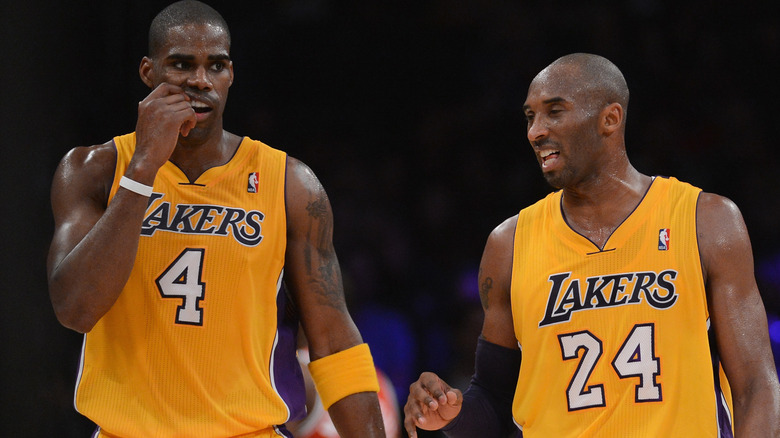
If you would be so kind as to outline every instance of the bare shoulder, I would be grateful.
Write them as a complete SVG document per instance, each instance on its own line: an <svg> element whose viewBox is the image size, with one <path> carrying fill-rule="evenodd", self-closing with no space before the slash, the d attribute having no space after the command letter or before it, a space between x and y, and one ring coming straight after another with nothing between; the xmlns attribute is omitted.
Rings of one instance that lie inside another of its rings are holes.
<svg viewBox="0 0 780 438"><path fill-rule="evenodd" d="M741 218L741 214L736 204L728 198L714 193L705 192L701 192L697 207L697 214L699 219L712 220L734 219Z"/></svg>
<svg viewBox="0 0 780 438"><path fill-rule="evenodd" d="M502 242L509 240L510 244L514 240L514 236L515 230L517 225L518 215L515 215L505 220L495 228L491 233L490 238Z"/></svg>
<svg viewBox="0 0 780 438"><path fill-rule="evenodd" d="M699 244L705 276L718 264L735 258L746 257L752 262L751 246L746 225L739 209L735 203L726 197L712 193L702 192L699 197L697 208L697 217L696 221Z"/></svg>
<svg viewBox="0 0 780 438"><path fill-rule="evenodd" d="M503 222L493 229L488 238L483 255L483 259L505 258L510 256L514 242L515 232L518 216L514 215Z"/></svg>
<svg viewBox="0 0 780 438"><path fill-rule="evenodd" d="M324 188L317 177L311 169L301 161L288 155L287 160L286 189L286 204L289 232L304 232L309 230L314 223L319 224L323 231L332 228L332 211L329 200Z"/></svg>
<svg viewBox="0 0 780 438"><path fill-rule="evenodd" d="M487 310L490 306L490 297L497 293L504 297L508 298L511 275L513 252L514 232L517 221L517 216L513 216L503 222L494 229L489 236L485 246L480 265L480 294L483 306Z"/></svg>
<svg viewBox="0 0 780 438"><path fill-rule="evenodd" d="M67 152L61 161L60 166L70 170L97 170L101 168L110 167L112 172L116 162L116 150L112 140L102 144L87 146L79 146L74 148Z"/></svg>
<svg viewBox="0 0 780 438"><path fill-rule="evenodd" d="M117 156L112 140L99 145L75 147L65 154L58 166L53 180L52 191L52 196L54 203L59 198L69 198L73 196L89 196L106 202L113 180Z"/></svg>
<svg viewBox="0 0 780 438"><path fill-rule="evenodd" d="M701 244L721 246L735 239L742 239L747 237L747 230L740 210L733 201L723 196L711 193L701 192L697 206L697 234Z"/></svg>
<svg viewBox="0 0 780 438"><path fill-rule="evenodd" d="M287 160L286 189L286 200L288 211L291 209L302 208L307 210L311 216L318 217L330 211L330 205L324 188L319 180L311 168L301 161L288 155Z"/></svg>
<svg viewBox="0 0 780 438"><path fill-rule="evenodd" d="M287 191L293 190L297 192L301 192L316 193L324 190L319 180L310 167L298 159L288 155L287 158Z"/></svg>

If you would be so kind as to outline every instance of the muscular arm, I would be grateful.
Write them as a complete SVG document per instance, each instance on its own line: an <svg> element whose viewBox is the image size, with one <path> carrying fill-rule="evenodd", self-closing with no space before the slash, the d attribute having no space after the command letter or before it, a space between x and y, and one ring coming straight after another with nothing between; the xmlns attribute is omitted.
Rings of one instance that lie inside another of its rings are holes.
<svg viewBox="0 0 780 438"><path fill-rule="evenodd" d="M50 298L59 321L65 326L83 333L88 332L115 302L129 277L136 254L143 215L149 199L124 189L119 189L109 206L107 203L116 161L116 152L112 142L101 145L74 149L63 158L54 176L51 198L55 227L47 263ZM180 133L186 134L195 122L194 113L180 87L163 83L150 93L139 105L136 132L137 141L135 153L124 175L143 184L151 186L158 170L171 155Z"/></svg>
<svg viewBox="0 0 780 438"><path fill-rule="evenodd" d="M713 194L702 193L697 208L697 230L711 318L724 369L732 389L736 437L780 436L780 388L769 342L765 310L755 281L752 251L746 227L738 209L730 200Z"/></svg>
<svg viewBox="0 0 780 438"><path fill-rule="evenodd" d="M55 229L48 257L48 276L50 297L57 317L64 326L83 333L89 332L102 315L106 313L117 299L130 273L137 248L142 216L148 202L148 198L123 190L117 194L109 209L106 205L113 178L116 153L112 143L101 145L74 149L64 157L54 176L51 199L55 225Z"/></svg>
<svg viewBox="0 0 780 438"><path fill-rule="evenodd" d="M510 289L513 258L513 252L514 234L517 221L516 216L507 220L496 228L491 234L484 250L480 267L479 280L479 293L485 315L481 337L489 342L508 348L519 349L514 333L514 327L512 314Z"/></svg>
<svg viewBox="0 0 780 438"><path fill-rule="evenodd" d="M288 157L286 197L288 233L285 273L285 282L300 310L302 323L309 345L311 359L315 360L360 344L362 339L348 312L345 302L340 269L332 241L333 225L332 211L325 191L312 171L298 160ZM383 424L376 393L364 392L348 396L333 404L329 409L329 413L340 435L346 437L384 437Z"/></svg>

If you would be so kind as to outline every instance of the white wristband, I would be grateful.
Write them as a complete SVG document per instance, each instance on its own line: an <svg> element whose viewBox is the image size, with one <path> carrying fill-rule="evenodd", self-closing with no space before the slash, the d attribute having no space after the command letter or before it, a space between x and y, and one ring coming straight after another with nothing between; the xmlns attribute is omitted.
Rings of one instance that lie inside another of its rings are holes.
<svg viewBox="0 0 780 438"><path fill-rule="evenodd" d="M138 194L146 197L150 197L153 192L153 187L143 184L124 176L122 176L119 183L119 186Z"/></svg>

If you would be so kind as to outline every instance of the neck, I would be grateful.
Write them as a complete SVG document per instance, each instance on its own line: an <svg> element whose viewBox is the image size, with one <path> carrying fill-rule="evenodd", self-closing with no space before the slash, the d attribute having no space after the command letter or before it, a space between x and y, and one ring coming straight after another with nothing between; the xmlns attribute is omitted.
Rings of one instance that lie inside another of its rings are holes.
<svg viewBox="0 0 780 438"><path fill-rule="evenodd" d="M575 185L563 188L564 207L574 208L587 206L598 207L607 204L612 204L621 199L627 198L632 199L642 197L650 183L651 178L638 172L635 168L629 165L618 172L603 172L596 175Z"/></svg>
<svg viewBox="0 0 780 438"><path fill-rule="evenodd" d="M187 177L190 182L194 182L208 169L226 164L232 158L241 142L241 138L221 129L216 135L203 139L193 136L184 137L180 136L176 147L169 160L177 166Z"/></svg>
<svg viewBox="0 0 780 438"><path fill-rule="evenodd" d="M630 215L641 201L650 186L652 178L639 172L628 164L622 172L602 173L573 187L567 187L563 189L562 205L562 213L569 226L586 237L599 247L603 249L604 244L621 223Z"/></svg>

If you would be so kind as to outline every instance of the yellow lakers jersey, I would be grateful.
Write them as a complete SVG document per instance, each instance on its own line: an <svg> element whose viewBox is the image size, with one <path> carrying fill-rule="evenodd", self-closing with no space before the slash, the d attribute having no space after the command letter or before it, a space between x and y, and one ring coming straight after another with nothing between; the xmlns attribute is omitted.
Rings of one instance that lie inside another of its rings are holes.
<svg viewBox="0 0 780 438"><path fill-rule="evenodd" d="M140 233L139 247L130 278L115 304L85 337L75 399L77 410L94 421L104 436L141 437L289 436L278 426L303 414L305 398L303 381L295 353L296 319L290 316L288 299L281 286L286 244L285 184L286 154L245 137L229 163L209 169L192 183L174 163L168 161L157 174ZM114 196L135 148L135 133L116 137L117 163L110 199Z"/></svg>
<svg viewBox="0 0 780 438"><path fill-rule="evenodd" d="M676 179L656 177L639 205L600 248L568 226L561 212L561 191L555 192L519 213L515 234L511 294L515 335L522 350L522 363L513 404L513 418L526 437L708 437L731 436L729 389L718 364L716 351L710 347L709 317L696 233L696 205L700 190Z"/></svg>

